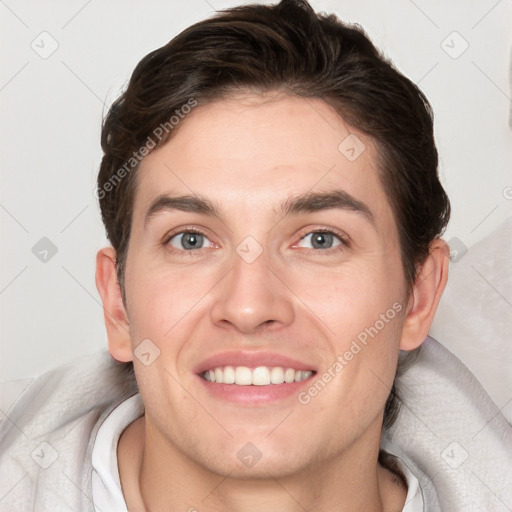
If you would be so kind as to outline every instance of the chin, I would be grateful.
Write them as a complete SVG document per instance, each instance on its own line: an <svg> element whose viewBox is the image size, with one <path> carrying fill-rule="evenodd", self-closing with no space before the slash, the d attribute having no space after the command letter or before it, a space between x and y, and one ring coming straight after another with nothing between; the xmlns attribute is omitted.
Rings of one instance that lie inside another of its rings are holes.
<svg viewBox="0 0 512 512"><path fill-rule="evenodd" d="M195 460L209 471L231 479L250 480L267 480L271 478L281 478L295 474L307 469L312 463L303 449L303 443L285 443L281 441L272 442L263 436L252 436L253 441L247 441L252 438L245 435L242 441L232 439L228 446L224 445L214 452L207 450L207 459L204 458L205 452Z"/></svg>

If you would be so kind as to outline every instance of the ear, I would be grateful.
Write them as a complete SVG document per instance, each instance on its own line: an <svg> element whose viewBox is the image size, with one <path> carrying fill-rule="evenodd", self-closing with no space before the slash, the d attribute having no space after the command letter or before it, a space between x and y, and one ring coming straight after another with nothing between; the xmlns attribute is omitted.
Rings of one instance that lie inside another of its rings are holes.
<svg viewBox="0 0 512 512"><path fill-rule="evenodd" d="M428 335L439 301L447 283L450 252L447 242L437 237L430 245L429 254L419 270L407 307L406 315L403 326L400 345L400 349L408 351L416 348L421 345Z"/></svg>
<svg viewBox="0 0 512 512"><path fill-rule="evenodd" d="M119 361L124 362L132 361L133 357L128 316L123 303L121 291L116 272L116 251L111 247L102 248L97 254L96 261L96 285L103 303L105 323L107 332L109 352L113 358Z"/></svg>

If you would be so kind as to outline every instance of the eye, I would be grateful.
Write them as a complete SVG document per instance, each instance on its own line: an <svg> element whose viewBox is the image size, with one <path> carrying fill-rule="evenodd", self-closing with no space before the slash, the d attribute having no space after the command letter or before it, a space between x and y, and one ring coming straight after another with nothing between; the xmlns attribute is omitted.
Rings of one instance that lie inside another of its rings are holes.
<svg viewBox="0 0 512 512"><path fill-rule="evenodd" d="M344 242L341 237L330 231L326 230L320 231L315 231L308 234L301 238L298 244L299 247L303 247L317 249L330 249L338 246L343 244Z"/></svg>
<svg viewBox="0 0 512 512"><path fill-rule="evenodd" d="M168 239L168 243L173 247L180 250L184 250L189 251L195 249L200 249L204 248L205 242L207 247L213 245L208 238L203 234L199 232L193 231L185 231L177 234Z"/></svg>

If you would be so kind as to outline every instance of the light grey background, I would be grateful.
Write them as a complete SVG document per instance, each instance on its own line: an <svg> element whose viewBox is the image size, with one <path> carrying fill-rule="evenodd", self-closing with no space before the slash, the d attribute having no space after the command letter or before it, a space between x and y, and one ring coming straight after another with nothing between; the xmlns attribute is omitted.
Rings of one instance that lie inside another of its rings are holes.
<svg viewBox="0 0 512 512"><path fill-rule="evenodd" d="M0 9L1 188L0 193L1 251L0 299L1 305L0 380L27 379L80 355L107 346L102 310L94 282L95 254L106 242L93 189L101 154L99 141L101 120L112 100L118 95L139 60L192 23L236 2L196 0L187 2L73 0L48 2L1 0ZM342 19L361 24L376 43L408 77L420 85L434 107L442 181L452 201L452 219L445 237L454 246L470 248L467 255L452 264L461 268L470 261L471 246L491 235L512 215L511 185L511 133L508 123L510 104L509 61L512 42L512 2L508 0L411 1L330 1L312 1L315 9L337 13ZM474 296L475 308L465 305L456 322L452 321L457 302L468 295L454 290L449 303L442 303L432 334L466 362L483 383L500 408L511 406L511 350L502 332L512 333L512 298L509 269L490 274L473 262L460 279L484 288L496 303L492 313L507 319L494 339L492 352L485 337L487 322L494 322ZM42 237L48 237L59 251L45 263L39 260L31 250ZM480 319L473 330L462 315ZM510 243L499 247L511 257ZM485 255L486 240L478 255ZM492 240L500 242L499 232Z"/></svg>

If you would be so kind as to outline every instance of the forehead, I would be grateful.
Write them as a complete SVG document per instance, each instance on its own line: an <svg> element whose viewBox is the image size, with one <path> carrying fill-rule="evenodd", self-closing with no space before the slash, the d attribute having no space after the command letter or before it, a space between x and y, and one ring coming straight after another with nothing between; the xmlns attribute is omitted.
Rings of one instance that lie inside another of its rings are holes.
<svg viewBox="0 0 512 512"><path fill-rule="evenodd" d="M287 198L308 192L327 192L333 190L342 190L368 205L377 219L390 221L392 217L388 201L378 176L378 156L377 149L372 139L347 125L336 111L322 100L273 94L237 96L228 100L220 100L196 107L181 121L176 132L166 144L154 151L144 159L138 171L135 215L141 215L154 199L162 194L181 195L196 194L210 199L221 211L235 208L239 217L250 217L254 212L273 211Z"/></svg>

